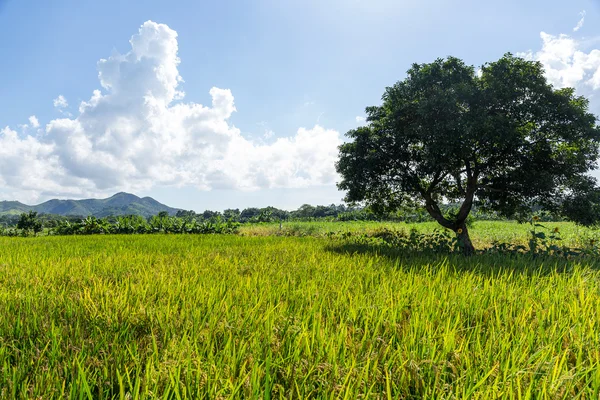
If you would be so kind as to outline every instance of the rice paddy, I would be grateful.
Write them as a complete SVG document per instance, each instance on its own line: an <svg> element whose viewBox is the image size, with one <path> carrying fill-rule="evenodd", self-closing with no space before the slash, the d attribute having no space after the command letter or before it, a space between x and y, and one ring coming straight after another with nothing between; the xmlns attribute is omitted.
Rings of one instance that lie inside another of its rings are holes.
<svg viewBox="0 0 600 400"><path fill-rule="evenodd" d="M19 238L0 238L0 398L85 399L371 398L382 399L597 398L600 394L600 273L595 258L573 261L480 255L469 257L403 253L389 249L347 247L318 235L319 231L373 229L377 224L338 224L316 227L305 237L272 235L278 225L243 228L240 235L110 235ZM526 226L505 222L476 222L471 232L477 247L494 240L526 241ZM565 223L559 225L566 242L575 244L594 236L594 232ZM420 224L418 229L431 230L434 225Z"/></svg>

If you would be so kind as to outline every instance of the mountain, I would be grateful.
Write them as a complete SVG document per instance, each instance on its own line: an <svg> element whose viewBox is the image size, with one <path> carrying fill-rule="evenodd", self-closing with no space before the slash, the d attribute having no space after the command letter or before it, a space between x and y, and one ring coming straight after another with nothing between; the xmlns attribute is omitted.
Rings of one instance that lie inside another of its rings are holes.
<svg viewBox="0 0 600 400"><path fill-rule="evenodd" d="M146 217L155 215L162 211L167 211L170 215L174 215L179 209L169 207L149 197L141 198L132 194L121 192L105 199L64 200L52 199L38 205L31 206L15 201L0 201L0 215L20 214L24 212L32 211L36 211L40 214L52 214L76 216L93 216L100 217L122 215L140 215Z"/></svg>
<svg viewBox="0 0 600 400"><path fill-rule="evenodd" d="M27 212L33 209L33 207L24 204L17 201L0 201L0 215L20 214L24 212Z"/></svg>

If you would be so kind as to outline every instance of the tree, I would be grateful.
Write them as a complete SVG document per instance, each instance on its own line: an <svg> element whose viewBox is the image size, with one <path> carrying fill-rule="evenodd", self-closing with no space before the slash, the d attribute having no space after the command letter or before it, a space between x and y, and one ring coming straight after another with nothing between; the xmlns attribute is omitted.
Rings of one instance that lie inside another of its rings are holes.
<svg viewBox="0 0 600 400"><path fill-rule="evenodd" d="M194 219L197 215L195 211L191 210L178 210L175 216L179 218L183 218L189 220Z"/></svg>
<svg viewBox="0 0 600 400"><path fill-rule="evenodd" d="M27 213L22 213L17 223L17 228L27 232L33 232L35 235L43 230L42 224L38 217L38 213L34 211L30 211Z"/></svg>
<svg viewBox="0 0 600 400"><path fill-rule="evenodd" d="M261 213L263 216L267 215L273 220L277 220L279 221L288 219L290 214L288 211L280 209L277 208L272 206L267 206L269 207L262 208L260 209Z"/></svg>
<svg viewBox="0 0 600 400"><path fill-rule="evenodd" d="M223 218L227 221L239 221L240 217L240 210L238 209L225 209L223 213Z"/></svg>
<svg viewBox="0 0 600 400"><path fill-rule="evenodd" d="M217 211L205 210L202 214L203 219L206 220L213 220L221 217L221 213Z"/></svg>
<svg viewBox="0 0 600 400"><path fill-rule="evenodd" d="M335 167L343 178L337 187L347 191L346 200L352 203L364 202L378 212L394 210L411 203L423 207L441 226L455 231L466 255L474 251L465 222L475 202L485 210L494 210L506 217L514 217L524 213L534 204L584 223L595 214L583 211L593 205L591 193L596 191L595 180L587 175L597 160L600 130L585 98L576 96L572 88L555 89L545 80L542 64L507 54L498 61L486 64L477 72L456 58L439 59L429 64L414 64L409 70L405 79L386 89L380 106L367 107L366 111L368 125L348 131L351 141L340 146L340 157ZM461 205L456 212L444 214L440 209L442 202L457 202Z"/></svg>
<svg viewBox="0 0 600 400"><path fill-rule="evenodd" d="M296 210L292 213L294 218L310 218L314 217L315 209L317 209L313 206L309 204L304 204L301 206Z"/></svg>
<svg viewBox="0 0 600 400"><path fill-rule="evenodd" d="M247 208L242 211L240 215L240 222L247 222L254 217L260 215L261 212L259 208L254 207L250 207L252 208Z"/></svg>

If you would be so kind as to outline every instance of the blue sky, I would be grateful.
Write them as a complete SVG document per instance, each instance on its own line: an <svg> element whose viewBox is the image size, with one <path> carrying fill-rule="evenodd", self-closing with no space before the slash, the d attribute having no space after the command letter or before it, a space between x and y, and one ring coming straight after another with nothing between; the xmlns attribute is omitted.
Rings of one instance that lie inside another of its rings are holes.
<svg viewBox="0 0 600 400"><path fill-rule="evenodd" d="M0 197L32 203L55 197L76 198L102 196L123 190L149 196L173 206L197 210L270 205L293 209L304 203L320 204L339 203L344 194L335 190L334 153L345 132L359 124L365 106L378 104L384 88L403 78L411 63L452 55L476 65L495 60L507 52L522 52L547 64L554 84L575 86L579 92L591 97L593 110L600 114L600 71L596 89L594 76L600 65L600 2L591 0L477 2L369 0L281 1L66 1L0 0L0 36L3 61L0 65L0 159ZM61 94L69 106L53 103ZM129 41L135 34L138 38L137 51ZM154 102L143 100L150 92ZM575 29L584 16L582 27Z"/></svg>

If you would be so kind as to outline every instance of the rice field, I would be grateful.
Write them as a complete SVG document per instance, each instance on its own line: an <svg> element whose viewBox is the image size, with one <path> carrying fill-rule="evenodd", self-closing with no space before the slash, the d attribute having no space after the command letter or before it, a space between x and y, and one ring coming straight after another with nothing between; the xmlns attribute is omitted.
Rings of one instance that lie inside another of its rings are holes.
<svg viewBox="0 0 600 400"><path fill-rule="evenodd" d="M570 261L482 255L468 257L401 253L391 249L351 248L317 235L331 229L330 225L316 228L312 237L272 236L265 231L280 229L276 225L242 229L242 235L204 235L74 236L0 239L0 398L43 399L227 399L232 398L427 399L592 399L600 396L600 274L597 260ZM478 244L498 239L525 240L527 226L500 222L477 222L470 231ZM575 243L595 234L570 224L560 224L565 240ZM375 224L336 224L335 229L375 229ZM419 229L432 229L434 225L420 224Z"/></svg>
<svg viewBox="0 0 600 400"><path fill-rule="evenodd" d="M378 229L385 228L409 232L412 228L422 233L430 233L436 230L444 230L437 222L410 223L396 222L370 222L356 221L352 222L284 222L280 227L279 223L272 223L243 225L240 230L240 234L244 236L310 236L323 237L329 232L372 232ZM493 241L517 244L526 244L529 239L529 232L533 227L528 223L519 223L515 221L475 221L468 227L475 247L481 249L489 246ZM565 245L573 247L585 247L591 239L600 241L600 230L595 230L567 222L540 222L545 228L535 228L546 233L555 228L559 228Z"/></svg>

